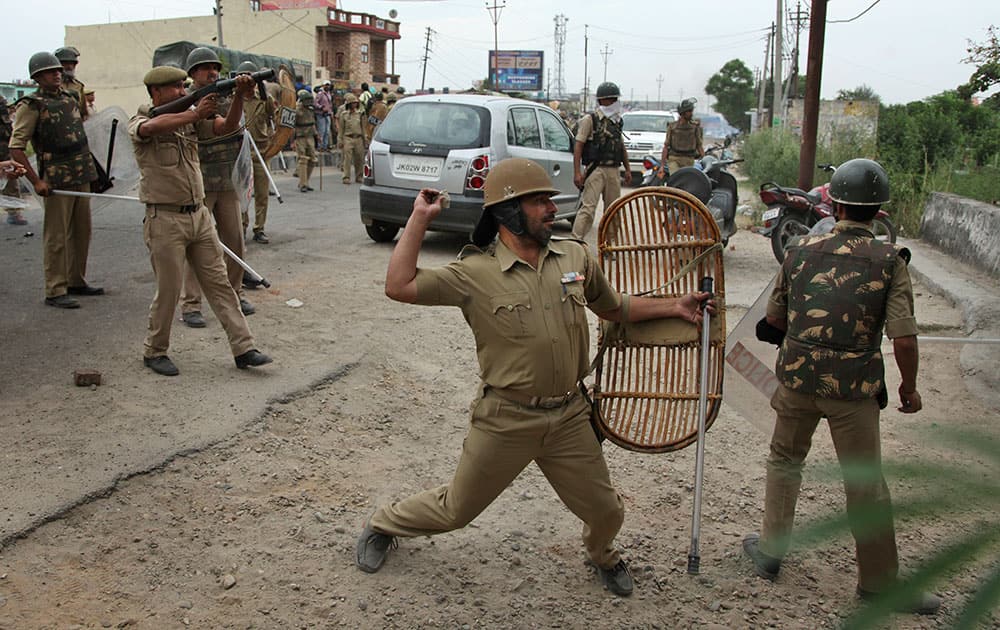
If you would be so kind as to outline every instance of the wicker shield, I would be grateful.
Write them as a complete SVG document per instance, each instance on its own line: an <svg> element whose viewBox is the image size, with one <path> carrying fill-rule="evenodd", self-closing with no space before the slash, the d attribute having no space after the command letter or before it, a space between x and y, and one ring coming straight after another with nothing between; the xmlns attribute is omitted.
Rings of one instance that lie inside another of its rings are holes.
<svg viewBox="0 0 1000 630"><path fill-rule="evenodd" d="M656 297L677 297L698 290L701 277L713 277L717 313L711 319L707 427L712 424L721 406L725 339L725 287L719 229L707 208L691 194L672 187L642 188L621 197L605 211L599 226L599 249L602 269L613 287L623 293ZM630 450L656 453L681 449L697 440L701 340L696 326L673 318L620 326L615 324L602 327L602 342L607 346L596 367L594 400L599 412L599 429L615 444Z"/></svg>
<svg viewBox="0 0 1000 630"><path fill-rule="evenodd" d="M282 65L277 72L277 84L269 84L269 94L275 99L277 108L274 119L274 132L266 147L261 147L262 154L265 160L269 160L276 155L287 145L295 131L295 111L297 102L294 78L292 73L286 66Z"/></svg>

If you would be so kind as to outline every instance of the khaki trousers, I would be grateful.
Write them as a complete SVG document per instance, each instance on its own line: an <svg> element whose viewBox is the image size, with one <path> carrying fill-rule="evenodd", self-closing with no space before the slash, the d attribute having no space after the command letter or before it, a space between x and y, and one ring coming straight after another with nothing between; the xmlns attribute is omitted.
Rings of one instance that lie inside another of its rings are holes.
<svg viewBox="0 0 1000 630"><path fill-rule="evenodd" d="M253 164L253 185L254 205L255 213L253 225L253 232L263 232L266 221L269 202L270 185L264 168L259 159L254 155ZM248 218L244 217L243 228L244 234L248 223Z"/></svg>
<svg viewBox="0 0 1000 630"><path fill-rule="evenodd" d="M85 198L51 195L44 198L44 220L43 233L45 288L45 297L57 297L67 293L68 286L80 287L87 284L85 279L91 232L91 219L90 200ZM67 186L65 190L90 193L91 188L89 183L76 186Z"/></svg>
<svg viewBox="0 0 1000 630"><path fill-rule="evenodd" d="M882 592L897 579L898 563L890 494L882 473L879 430L879 408L874 398L851 401L827 399L801 394L780 385L770 403L778 414L767 463L765 511L761 543L762 552L779 559L785 555L792 528L804 461L810 449L812 436L821 417L827 417L833 442L841 468L849 467L844 482L846 494L848 517L855 542L860 588L870 592ZM857 466L865 467L866 475L858 479Z"/></svg>
<svg viewBox="0 0 1000 630"><path fill-rule="evenodd" d="M193 213L182 213L163 209L165 206L147 206L143 229L144 241L150 253L150 259L157 282L157 289L151 305L144 356L150 358L166 354L175 310L181 291L181 280L186 262L192 269L206 298L227 334L232 354L237 356L254 348L254 340L240 308L237 296L227 277L222 250L207 209L203 206Z"/></svg>
<svg viewBox="0 0 1000 630"><path fill-rule="evenodd" d="M676 173L680 168L685 167L694 166L695 158L691 157L669 155L668 158L667 165L669 174Z"/></svg>
<svg viewBox="0 0 1000 630"><path fill-rule="evenodd" d="M573 225L572 237L583 240L591 229L595 219L596 207L599 199L603 199L603 205L606 210L621 194L620 182L618 168L610 166L598 166L586 179L581 197L581 205ZM617 231L612 230L612 235Z"/></svg>
<svg viewBox="0 0 1000 630"><path fill-rule="evenodd" d="M352 137L344 136L342 139L342 160L343 182L348 184L352 181L350 176L352 164L354 169L354 180L361 183L363 176L364 144L362 136Z"/></svg>
<svg viewBox="0 0 1000 630"><path fill-rule="evenodd" d="M589 423L589 407L580 395L560 408L548 410L527 408L501 399L488 391L474 404L470 424L456 472L450 484L416 494L397 503L380 507L373 516L371 524L377 531L394 536L409 537L437 534L464 527L485 509L517 476L533 460L567 507L583 521L583 541L590 558L601 567L610 568L619 561L619 555L612 543L624 519L624 505L611 483L602 450Z"/></svg>
<svg viewBox="0 0 1000 630"><path fill-rule="evenodd" d="M242 259L245 253L244 237L238 196L235 191L211 191L206 193L204 204L211 212L215 220L215 229L221 242ZM195 272L191 265L186 265L181 301L181 312L186 313L201 310L202 294ZM242 296L243 292L242 282L244 273L243 268L229 256L223 253L229 283L238 296Z"/></svg>
<svg viewBox="0 0 1000 630"><path fill-rule="evenodd" d="M300 188L308 185L314 166L317 161L315 145L315 140L311 137L301 137L295 139L295 147L297 155L297 169L299 184Z"/></svg>

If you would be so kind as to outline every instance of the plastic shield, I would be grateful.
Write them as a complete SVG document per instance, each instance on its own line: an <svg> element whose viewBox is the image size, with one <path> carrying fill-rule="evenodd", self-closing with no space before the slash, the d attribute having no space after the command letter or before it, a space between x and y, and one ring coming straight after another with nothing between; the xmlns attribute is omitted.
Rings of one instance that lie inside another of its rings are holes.
<svg viewBox="0 0 1000 630"><path fill-rule="evenodd" d="M111 106L89 116L84 125L90 150L96 161L107 171L112 183L112 188L107 192L119 195L129 195L139 183L139 170L134 154L132 144L128 136L127 128L130 117L120 107ZM92 198L90 204L92 210L98 210L110 204L114 200L97 198ZM112 126L116 126L110 169L108 162Z"/></svg>
<svg viewBox="0 0 1000 630"><path fill-rule="evenodd" d="M247 216L253 203L253 178L252 161L254 157L248 134L244 133L242 144L231 174L231 181L237 194L240 206L241 216Z"/></svg>

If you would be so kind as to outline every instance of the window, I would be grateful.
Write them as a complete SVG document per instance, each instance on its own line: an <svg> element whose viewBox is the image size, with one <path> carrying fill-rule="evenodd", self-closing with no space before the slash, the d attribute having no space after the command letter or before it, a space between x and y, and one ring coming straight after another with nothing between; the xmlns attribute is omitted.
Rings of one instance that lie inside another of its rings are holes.
<svg viewBox="0 0 1000 630"><path fill-rule="evenodd" d="M338 70L342 70L344 66L344 62L345 58L344 54L341 52L337 52L335 55L335 68Z"/></svg>
<svg viewBox="0 0 1000 630"><path fill-rule="evenodd" d="M249 3L251 11L257 12L261 10L261 4L260 0L250 0Z"/></svg>
<svg viewBox="0 0 1000 630"><path fill-rule="evenodd" d="M545 145L547 149L559 151L572 151L572 146L570 134L564 123L558 117L547 111L539 110L539 115L542 131L545 141Z"/></svg>
<svg viewBox="0 0 1000 630"><path fill-rule="evenodd" d="M364 63L368 63L369 59L369 44L360 44L361 62Z"/></svg>
<svg viewBox="0 0 1000 630"><path fill-rule="evenodd" d="M407 145L415 143L431 146L445 146L453 148L481 148L489 145L489 111L483 108L461 104L403 101L393 109L393 114L378 126L377 139L388 144L398 144Z"/></svg>
<svg viewBox="0 0 1000 630"><path fill-rule="evenodd" d="M507 132L509 145L533 148L541 148L541 141L534 109L521 107L511 109L508 117Z"/></svg>

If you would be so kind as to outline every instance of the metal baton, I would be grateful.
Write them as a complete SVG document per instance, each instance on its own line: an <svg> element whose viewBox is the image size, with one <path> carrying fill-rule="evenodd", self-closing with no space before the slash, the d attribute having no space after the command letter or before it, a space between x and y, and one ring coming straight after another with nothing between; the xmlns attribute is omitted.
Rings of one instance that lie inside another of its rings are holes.
<svg viewBox="0 0 1000 630"><path fill-rule="evenodd" d="M250 134L246 132L246 137L248 138L253 149L263 169L279 203L284 203L280 193L255 142Z"/></svg>
<svg viewBox="0 0 1000 630"><path fill-rule="evenodd" d="M698 432L696 455L696 472L691 545L688 556L687 573L692 574L698 574L700 570L700 556L699 552L701 507L704 470L705 438L708 409L708 366L710 355L710 322L711 316L707 308L707 301L702 303L703 315L701 342L701 359L699 383ZM713 282L712 277L704 277L701 282L700 291L709 293L709 300L712 296Z"/></svg>

